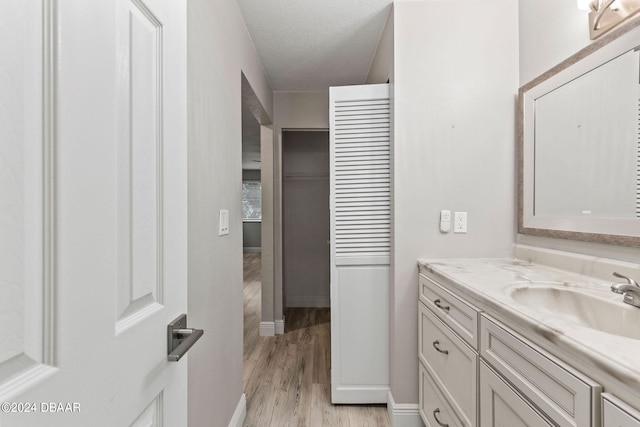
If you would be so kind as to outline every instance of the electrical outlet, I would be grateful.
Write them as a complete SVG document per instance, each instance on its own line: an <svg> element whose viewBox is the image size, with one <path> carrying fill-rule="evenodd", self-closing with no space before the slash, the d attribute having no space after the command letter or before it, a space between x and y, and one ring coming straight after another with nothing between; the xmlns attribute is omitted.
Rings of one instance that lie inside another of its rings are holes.
<svg viewBox="0 0 640 427"><path fill-rule="evenodd" d="M466 233L467 231L467 212L455 212L454 215L454 233Z"/></svg>
<svg viewBox="0 0 640 427"><path fill-rule="evenodd" d="M450 231L451 221L451 214L450 210L441 210L440 213L440 230L442 233L446 233Z"/></svg>

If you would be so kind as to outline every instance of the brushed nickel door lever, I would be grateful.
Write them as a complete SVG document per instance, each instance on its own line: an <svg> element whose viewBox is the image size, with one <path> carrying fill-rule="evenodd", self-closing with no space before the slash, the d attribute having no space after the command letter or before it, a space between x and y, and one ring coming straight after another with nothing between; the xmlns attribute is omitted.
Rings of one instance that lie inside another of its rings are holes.
<svg viewBox="0 0 640 427"><path fill-rule="evenodd" d="M179 361L194 344L203 336L204 332L202 329L187 328L187 314L182 314L175 319L175 320L168 324L167 331L168 352L167 361Z"/></svg>

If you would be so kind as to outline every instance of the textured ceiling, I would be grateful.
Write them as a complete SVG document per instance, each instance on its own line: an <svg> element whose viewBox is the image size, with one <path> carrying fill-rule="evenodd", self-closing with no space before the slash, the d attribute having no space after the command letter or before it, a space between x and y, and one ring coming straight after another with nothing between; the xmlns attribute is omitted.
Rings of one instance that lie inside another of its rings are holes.
<svg viewBox="0 0 640 427"><path fill-rule="evenodd" d="M393 0L237 0L252 39L258 52L273 89L277 91L292 91L325 90L330 86L361 84L365 81Z"/></svg>

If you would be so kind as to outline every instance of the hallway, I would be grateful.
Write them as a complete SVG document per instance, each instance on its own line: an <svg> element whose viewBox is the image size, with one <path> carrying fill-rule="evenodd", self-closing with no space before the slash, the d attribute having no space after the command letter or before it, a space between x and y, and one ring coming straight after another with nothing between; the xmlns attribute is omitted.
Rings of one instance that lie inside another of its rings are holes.
<svg viewBox="0 0 640 427"><path fill-rule="evenodd" d="M286 426L355 426L391 426L385 405L331 405L330 400L330 313L328 308L290 308L285 311L286 322L285 334L273 337L258 337L260 318L260 253L244 253L244 359L243 384L247 399L247 416L244 423L245 427Z"/></svg>

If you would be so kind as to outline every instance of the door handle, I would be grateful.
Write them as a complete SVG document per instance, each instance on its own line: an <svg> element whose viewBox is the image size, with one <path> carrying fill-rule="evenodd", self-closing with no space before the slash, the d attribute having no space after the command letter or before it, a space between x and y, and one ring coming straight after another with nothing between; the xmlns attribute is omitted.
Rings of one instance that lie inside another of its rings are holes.
<svg viewBox="0 0 640 427"><path fill-rule="evenodd" d="M202 329L187 328L187 314L183 314L179 316L167 326L168 353L167 360L170 361L179 361L194 344L203 336L204 332Z"/></svg>

